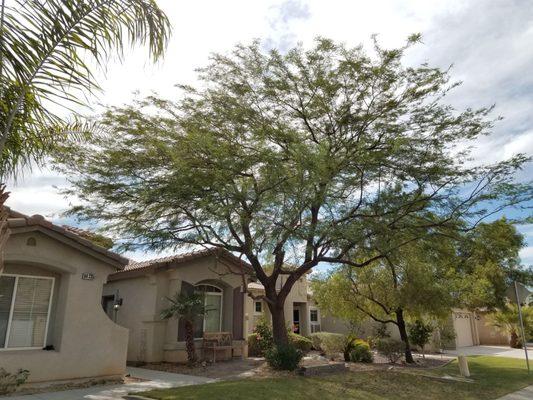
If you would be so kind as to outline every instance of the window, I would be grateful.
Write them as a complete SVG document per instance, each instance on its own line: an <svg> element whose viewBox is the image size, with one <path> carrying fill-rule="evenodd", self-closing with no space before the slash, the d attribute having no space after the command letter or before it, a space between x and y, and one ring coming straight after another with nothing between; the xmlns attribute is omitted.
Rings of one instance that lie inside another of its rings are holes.
<svg viewBox="0 0 533 400"><path fill-rule="evenodd" d="M205 300L206 314L195 321L195 337L198 338L202 337L204 332L221 332L222 316L223 293L221 289L212 285L198 285L196 288L196 292L204 294Z"/></svg>
<svg viewBox="0 0 533 400"><path fill-rule="evenodd" d="M317 309L310 309L310 321L311 333L320 332L321 328L319 318L319 314Z"/></svg>
<svg viewBox="0 0 533 400"><path fill-rule="evenodd" d="M48 327L54 282L54 278L14 275L0 275L0 349L6 349L43 348L46 344L46 338Z"/></svg>
<svg viewBox="0 0 533 400"><path fill-rule="evenodd" d="M260 301L255 301L254 308L254 312L257 314L261 314L262 312L262 302Z"/></svg>

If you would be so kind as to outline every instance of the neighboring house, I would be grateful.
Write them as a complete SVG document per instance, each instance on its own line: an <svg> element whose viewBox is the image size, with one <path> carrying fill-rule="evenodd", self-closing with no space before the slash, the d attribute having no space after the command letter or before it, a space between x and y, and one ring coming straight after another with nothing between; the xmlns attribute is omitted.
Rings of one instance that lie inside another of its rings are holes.
<svg viewBox="0 0 533 400"><path fill-rule="evenodd" d="M197 290L205 293L205 300L209 311L203 319L195 324L195 334L198 350L201 354L203 332L230 332L233 338L234 356L241 355L245 345L245 316L246 302L243 288L243 277L251 275L251 267L237 257L226 251L214 249L210 249L144 262L130 263L125 269L110 276L104 288L103 305L110 317L116 319L117 323L129 329L130 333L127 359L131 362L181 362L186 360L184 324L174 319L162 320L160 316L161 311L168 306L167 297L172 297L176 292ZM117 303L119 298L122 304L116 315L107 305Z"/></svg>
<svg viewBox="0 0 533 400"><path fill-rule="evenodd" d="M455 342L456 348L481 345L509 345L510 341L509 335L505 334L489 323L484 312L475 312L464 310L454 310L452 314L452 318L454 329L456 334L456 338Z"/></svg>
<svg viewBox="0 0 533 400"><path fill-rule="evenodd" d="M312 299L312 294L308 285L307 277L304 274L293 286L285 301L284 308L284 313L287 327L296 333L306 336L312 333L324 330L323 327L323 320L320 311ZM272 318L266 302L259 300L253 300L249 296L246 305L247 320L251 322L247 324L247 334L251 334L259 319L263 316L268 319ZM264 288L260 283L250 282L248 285L248 290L255 298L264 295ZM286 275L281 274L276 283L279 291L285 282ZM337 330L328 330L331 332Z"/></svg>
<svg viewBox="0 0 533 400"><path fill-rule="evenodd" d="M122 270L110 276L104 288L103 306L111 319L129 329L128 362L185 362L186 358L184 325L175 319L163 320L160 316L161 311L168 306L167 298L182 290L203 292L209 312L195 324L195 336L198 353L202 356L202 340L204 332L229 332L233 336L233 356L241 356L245 351L245 339L251 333L261 317L270 318L270 312L265 301L252 299L243 289L243 285L247 284L247 291L257 299L264 294L264 287L254 280L251 266L226 250L218 249L208 249L141 262L132 262ZM349 333L354 330L361 336L371 335L377 324L369 323L354 327L342 320L323 315L313 301L306 275L296 282L286 300L284 311L287 327L297 333L305 335L320 331L343 333ZM486 344L506 343L493 327L486 326L483 316L455 309L450 318L457 335L455 347L459 347ZM391 337L400 338L395 326L389 326ZM286 276L282 274L277 283L281 289ZM118 312L112 308L117 302L122 304Z"/></svg>
<svg viewBox="0 0 533 400"><path fill-rule="evenodd" d="M8 222L11 233L6 245L4 255L4 268L0 275L0 367L10 372L26 368L30 373L28 382L41 382L98 378L118 378L124 376L128 336L128 331L109 320L101 308L101 298L103 286L109 274L122 269L128 260L85 239L67 228L52 224L39 215L27 216L10 210Z"/></svg>
<svg viewBox="0 0 533 400"><path fill-rule="evenodd" d="M245 352L246 338L253 330L260 316L264 315L269 318L270 313L265 302L260 300L253 300L243 289L243 285L247 283L248 291L255 297L260 297L264 292L263 286L250 280L253 273L251 266L229 252L221 249L209 249L148 261L128 264L125 269L110 276L104 288L103 307L111 318L130 330L130 339L128 349L128 362L180 362L186 360L184 327L176 319L162 320L160 316L161 310L168 306L167 298L183 290L195 290L205 293L206 306L210 310L205 317L195 323L195 331L197 350L202 354L202 338L204 332L231 332L233 339L233 356L240 356ZM322 319L319 311L310 298L306 277L302 277L294 286L285 302L285 315L288 328L305 335L322 330ZM117 303L120 298L121 308L116 314L111 305ZM277 284L281 287L284 275Z"/></svg>

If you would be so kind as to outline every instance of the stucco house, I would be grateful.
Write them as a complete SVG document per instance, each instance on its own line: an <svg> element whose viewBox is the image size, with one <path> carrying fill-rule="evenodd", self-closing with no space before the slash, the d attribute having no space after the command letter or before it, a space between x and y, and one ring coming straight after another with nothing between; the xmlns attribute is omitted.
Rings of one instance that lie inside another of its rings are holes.
<svg viewBox="0 0 533 400"><path fill-rule="evenodd" d="M125 269L111 275L104 288L103 307L116 322L130 330L130 339L128 349L128 362L178 362L187 360L184 339L185 333L179 321L173 320L162 320L160 316L161 310L167 306L166 297L171 297L177 292L189 288L205 293L206 304L211 311L200 321L195 324L197 348L202 353L202 339L204 332L231 332L233 340L233 356L241 356L245 350L245 338L251 333L261 315L270 316L265 302L253 300L243 289L246 283L249 292L256 296L261 296L263 289L262 285L249 279L252 274L251 266L229 252L221 249L208 249L142 262L132 262ZM299 333L305 335L321 330L322 319L319 311L310 298L306 277L302 277L294 286L285 303L285 314L287 326ZM121 309L115 314L112 306L120 299ZM277 282L281 287L284 276Z"/></svg>
<svg viewBox="0 0 533 400"><path fill-rule="evenodd" d="M39 215L29 216L10 210L8 224L11 233L6 245L4 256L4 269L0 273L0 367L11 373L23 368L30 371L28 382L42 382L99 378L121 378L125 372L128 330L112 322L101 309L102 290L108 275L123 268L128 260L89 241L67 228L52 224Z"/></svg>
<svg viewBox="0 0 533 400"><path fill-rule="evenodd" d="M168 305L167 298L182 290L196 290L205 293L205 303L211 311L201 320L195 324L196 347L202 357L202 340L204 332L229 332L233 336L233 356L241 356L245 350L245 339L253 330L262 315L269 319L270 313L265 302L252 299L243 289L246 283L248 292L257 297L264 293L264 288L260 283L253 281L251 266L231 253L221 249L207 249L141 262L131 262L122 270L110 275L104 289L103 306L109 316L119 324L129 329L128 362L186 362L185 333L182 324L174 319L162 321L160 311ZM305 335L320 331L343 333L349 333L353 328L347 322L322 314L313 300L306 275L294 285L286 300L284 312L287 326L295 332ZM450 316L450 323L456 331L456 341L451 347L462 347L483 344L508 344L508 338L498 333L494 328L487 325L483 315L463 310L454 310ZM358 327L358 332L363 335L373 334L373 323ZM397 327L390 325L389 330L393 337L399 338ZM277 283L281 287L286 276L281 275ZM112 305L121 303L120 311L116 312Z"/></svg>
<svg viewBox="0 0 533 400"><path fill-rule="evenodd" d="M161 310L168 306L167 297L171 297L177 292L193 289L205 293L205 300L210 310L203 320L195 323L195 335L198 342L198 351L202 351L201 345L204 332L229 332L233 335L234 355L241 355L245 344L245 315L249 308L243 289L243 273L249 274L251 267L229 252L215 249L209 249L143 262L132 262L123 270L110 275L104 289L102 304L108 315L120 325L129 329L128 362L177 362L186 361L184 324L174 319L162 320L160 316ZM121 305L120 310L115 313L111 305L120 301Z"/></svg>

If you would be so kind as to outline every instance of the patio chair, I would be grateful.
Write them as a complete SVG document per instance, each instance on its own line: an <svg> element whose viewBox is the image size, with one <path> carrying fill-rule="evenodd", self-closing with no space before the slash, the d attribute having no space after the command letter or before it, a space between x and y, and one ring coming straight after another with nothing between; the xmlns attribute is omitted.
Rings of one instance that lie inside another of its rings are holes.
<svg viewBox="0 0 533 400"><path fill-rule="evenodd" d="M226 352L229 351L229 358L231 359L233 356L233 340L231 332L205 332L203 336L203 343L204 357L209 349L213 354L213 363L216 363L216 356L217 352L222 350Z"/></svg>

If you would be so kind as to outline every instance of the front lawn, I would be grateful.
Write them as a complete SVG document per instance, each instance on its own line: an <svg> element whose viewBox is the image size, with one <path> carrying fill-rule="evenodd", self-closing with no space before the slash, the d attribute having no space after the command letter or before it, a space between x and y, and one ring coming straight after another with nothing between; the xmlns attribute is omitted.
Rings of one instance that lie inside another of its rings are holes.
<svg viewBox="0 0 533 400"><path fill-rule="evenodd" d="M518 390L533 383L533 376L528 376L523 360L483 356L468 357L473 383L443 381L429 376L459 375L456 361L434 371L398 368L392 371L386 370L353 372L315 377L304 377L294 376L282 378L237 380L203 385L145 392L143 396L161 400L199 400L224 398L235 400L245 399L264 400L286 399L299 400L330 400L357 399L374 400L397 399L433 399L437 400L460 399L495 399L510 392Z"/></svg>

